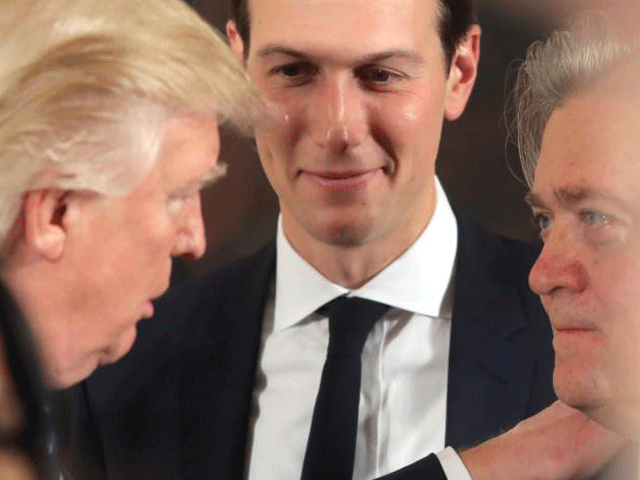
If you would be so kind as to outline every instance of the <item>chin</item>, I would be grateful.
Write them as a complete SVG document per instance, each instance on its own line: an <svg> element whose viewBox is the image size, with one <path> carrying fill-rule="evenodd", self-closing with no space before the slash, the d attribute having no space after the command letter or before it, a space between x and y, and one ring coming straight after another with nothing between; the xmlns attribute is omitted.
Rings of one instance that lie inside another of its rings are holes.
<svg viewBox="0 0 640 480"><path fill-rule="evenodd" d="M370 222L347 220L333 220L317 228L319 234L315 236L323 242L331 245L345 248L356 247L366 244L373 238L373 227Z"/></svg>
<svg viewBox="0 0 640 480"><path fill-rule="evenodd" d="M607 383L598 372L570 365L564 365L556 363L553 375L553 381L554 389L558 398L568 405L586 413L592 412L604 407L611 399L611 394Z"/></svg>
<svg viewBox="0 0 640 480"><path fill-rule="evenodd" d="M99 366L99 355L88 355L84 360L73 367L70 365L56 369L46 369L45 376L47 387L55 390L68 388L88 378Z"/></svg>
<svg viewBox="0 0 640 480"><path fill-rule="evenodd" d="M127 354L131 349L136 340L137 332L136 326L134 325L119 337L117 341L108 346L104 351L99 365L107 365L116 362Z"/></svg>
<svg viewBox="0 0 640 480"><path fill-rule="evenodd" d="M366 236L362 235L354 234L354 232L343 230L334 230L324 235L322 240L326 243L330 245L345 248L351 248L360 246L366 243Z"/></svg>

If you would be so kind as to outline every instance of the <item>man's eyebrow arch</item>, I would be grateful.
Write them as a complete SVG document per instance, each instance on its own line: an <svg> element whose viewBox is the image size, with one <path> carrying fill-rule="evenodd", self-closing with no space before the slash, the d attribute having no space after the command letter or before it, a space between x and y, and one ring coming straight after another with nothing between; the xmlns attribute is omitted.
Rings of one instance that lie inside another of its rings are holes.
<svg viewBox="0 0 640 480"><path fill-rule="evenodd" d="M592 188L579 186L580 187L558 188L553 191L554 198L562 205L571 206L578 204L587 199L599 199L620 204L621 202L619 198L609 193L596 190ZM532 207L541 208L545 208L548 206L541 197L533 191L529 191L524 197L524 201Z"/></svg>
<svg viewBox="0 0 640 480"><path fill-rule="evenodd" d="M407 60L414 63L421 64L425 63L425 59L421 55L414 51L407 49L393 49L369 54L358 59L356 63L366 64L373 63L390 59L398 59ZM279 54L301 59L311 58L309 55L293 48L273 44L275 45L267 45L258 50L256 55L261 58Z"/></svg>
<svg viewBox="0 0 640 480"><path fill-rule="evenodd" d="M361 60L361 63L373 63L390 59L396 59L407 60L411 62L420 64L425 63L425 59L421 55L414 51L405 49L394 49L380 52L379 52L364 56Z"/></svg>
<svg viewBox="0 0 640 480"><path fill-rule="evenodd" d="M227 165L223 163L217 163L208 169L199 177L189 182L188 184L181 187L172 192L173 195L179 195L196 190L200 190L209 186L214 183L226 174Z"/></svg>
<svg viewBox="0 0 640 480"><path fill-rule="evenodd" d="M305 58L308 56L298 50L291 48L283 46L277 45L266 45L257 51L256 55L261 58L277 54L300 58Z"/></svg>
<svg viewBox="0 0 640 480"><path fill-rule="evenodd" d="M588 197L596 196L595 193L591 189L578 187L580 188L562 188L554 190L554 197L561 203L567 205L572 205L578 203ZM540 195L530 190L524 197L525 202L532 207L537 208L546 208L547 204L543 200Z"/></svg>
<svg viewBox="0 0 640 480"><path fill-rule="evenodd" d="M214 183L226 174L227 169L227 165L224 163L216 163L201 176L195 183L198 184L201 189L206 187Z"/></svg>
<svg viewBox="0 0 640 480"><path fill-rule="evenodd" d="M528 204L531 207L538 208L542 208L546 207L546 205L540 196L536 193L532 191L529 191L524 197L524 202Z"/></svg>

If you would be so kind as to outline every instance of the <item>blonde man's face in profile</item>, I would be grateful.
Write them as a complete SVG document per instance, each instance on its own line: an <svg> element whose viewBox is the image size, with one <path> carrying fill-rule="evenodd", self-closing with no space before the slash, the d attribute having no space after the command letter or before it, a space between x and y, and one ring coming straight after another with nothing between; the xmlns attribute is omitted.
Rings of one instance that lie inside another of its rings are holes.
<svg viewBox="0 0 640 480"><path fill-rule="evenodd" d="M80 197L70 201L65 212L70 226L61 263L65 299L56 313L59 322L51 322L49 318L33 323L34 334L42 351L48 380L53 387L66 387L82 380L91 374L98 366L114 362L128 352L135 340L137 321L154 315L152 301L163 294L169 286L172 258L178 256L201 257L206 247L200 200L201 187L224 170L217 164L220 146L217 120L213 117L186 116L170 120L166 125L163 146L158 161L134 191L122 198L98 196ZM25 314L30 318L27 304Z"/></svg>

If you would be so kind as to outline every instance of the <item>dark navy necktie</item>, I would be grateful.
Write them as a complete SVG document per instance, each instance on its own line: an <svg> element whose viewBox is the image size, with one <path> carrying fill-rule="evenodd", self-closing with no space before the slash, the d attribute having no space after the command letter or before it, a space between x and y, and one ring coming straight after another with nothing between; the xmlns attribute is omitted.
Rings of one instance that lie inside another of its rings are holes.
<svg viewBox="0 0 640 480"><path fill-rule="evenodd" d="M60 402L61 394L49 392L44 408L44 414L45 426L43 434L44 451L43 468L44 472L43 476L43 480L70 480L71 478L64 470L60 457L60 439L55 427L56 419L59 423L60 419L56 417L63 414L63 406Z"/></svg>
<svg viewBox="0 0 640 480"><path fill-rule="evenodd" d="M382 317L389 307L380 303L356 297L340 297L326 304L321 311L329 314L329 345L314 409L302 471L301 480L351 480L353 475L361 376L361 355L365 341L374 324Z"/></svg>

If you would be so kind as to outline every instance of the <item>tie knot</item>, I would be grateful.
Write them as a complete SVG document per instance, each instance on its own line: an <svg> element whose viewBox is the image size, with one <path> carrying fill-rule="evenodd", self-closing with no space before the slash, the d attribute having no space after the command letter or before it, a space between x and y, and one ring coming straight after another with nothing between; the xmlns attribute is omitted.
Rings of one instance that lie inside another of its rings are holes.
<svg viewBox="0 0 640 480"><path fill-rule="evenodd" d="M339 297L322 307L322 312L328 313L329 319L329 344L327 356L331 357L360 356L366 339L373 326L385 313L389 309L388 305L358 297Z"/></svg>

